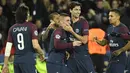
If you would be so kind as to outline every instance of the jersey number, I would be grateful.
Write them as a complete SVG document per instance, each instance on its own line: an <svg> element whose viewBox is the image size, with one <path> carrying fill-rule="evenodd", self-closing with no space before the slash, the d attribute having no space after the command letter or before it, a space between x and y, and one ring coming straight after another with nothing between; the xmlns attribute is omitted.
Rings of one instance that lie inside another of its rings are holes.
<svg viewBox="0 0 130 73"><path fill-rule="evenodd" d="M22 33L18 33L17 35L18 47L19 50L23 50L24 48L24 41L23 34Z"/></svg>

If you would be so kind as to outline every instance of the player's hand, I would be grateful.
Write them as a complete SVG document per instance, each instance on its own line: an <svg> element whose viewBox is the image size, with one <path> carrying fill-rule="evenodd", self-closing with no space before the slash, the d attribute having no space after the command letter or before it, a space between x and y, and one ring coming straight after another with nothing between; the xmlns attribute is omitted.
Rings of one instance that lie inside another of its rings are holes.
<svg viewBox="0 0 130 73"><path fill-rule="evenodd" d="M54 23L50 23L48 27L46 28L49 29L54 28Z"/></svg>
<svg viewBox="0 0 130 73"><path fill-rule="evenodd" d="M39 55L40 61L45 61L45 56L43 55Z"/></svg>
<svg viewBox="0 0 130 73"><path fill-rule="evenodd" d="M80 41L74 41L73 44L73 46L79 46L83 43Z"/></svg>
<svg viewBox="0 0 130 73"><path fill-rule="evenodd" d="M121 34L114 32L113 32L109 34L113 37L120 37L121 35Z"/></svg>
<svg viewBox="0 0 130 73"><path fill-rule="evenodd" d="M115 51L111 54L114 56L118 56L122 53L122 49L121 51L120 49Z"/></svg>
<svg viewBox="0 0 130 73"><path fill-rule="evenodd" d="M93 37L93 41L97 42L96 41L98 40L97 37Z"/></svg>
<svg viewBox="0 0 130 73"><path fill-rule="evenodd" d="M9 73L8 65L4 65L2 71L2 73Z"/></svg>
<svg viewBox="0 0 130 73"><path fill-rule="evenodd" d="M73 32L73 28L69 25L65 26L63 26L63 28L64 30L69 32Z"/></svg>

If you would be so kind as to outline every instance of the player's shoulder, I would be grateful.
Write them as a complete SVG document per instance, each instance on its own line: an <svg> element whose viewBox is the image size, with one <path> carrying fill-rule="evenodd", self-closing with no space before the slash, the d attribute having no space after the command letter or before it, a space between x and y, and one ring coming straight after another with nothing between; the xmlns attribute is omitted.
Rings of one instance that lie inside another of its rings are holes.
<svg viewBox="0 0 130 73"><path fill-rule="evenodd" d="M60 39L60 38L62 35L62 30L64 30L60 27L58 28L54 31L54 34L53 34L56 39Z"/></svg>
<svg viewBox="0 0 130 73"><path fill-rule="evenodd" d="M107 28L107 32L108 32L113 29L113 25L109 25Z"/></svg>
<svg viewBox="0 0 130 73"><path fill-rule="evenodd" d="M86 18L82 16L80 18L81 23L82 22L87 22Z"/></svg>
<svg viewBox="0 0 130 73"><path fill-rule="evenodd" d="M109 25L108 28L114 27L113 26L113 25Z"/></svg>
<svg viewBox="0 0 130 73"><path fill-rule="evenodd" d="M83 23L88 24L88 22L84 17L80 17L79 21L81 24L85 24Z"/></svg>
<svg viewBox="0 0 130 73"><path fill-rule="evenodd" d="M37 27L36 26L34 23L30 22L26 22L23 24L28 25L33 27Z"/></svg>
<svg viewBox="0 0 130 73"><path fill-rule="evenodd" d="M37 26L31 22L27 22L23 24L27 26L31 29L37 29Z"/></svg>
<svg viewBox="0 0 130 73"><path fill-rule="evenodd" d="M55 29L54 32L55 33L61 33L62 31L62 27L58 27L60 28Z"/></svg>
<svg viewBox="0 0 130 73"><path fill-rule="evenodd" d="M121 23L120 23L119 29L124 30L130 31L129 30L128 28L125 24Z"/></svg>
<svg viewBox="0 0 130 73"><path fill-rule="evenodd" d="M63 29L62 27L59 27L55 30L58 31L59 31Z"/></svg>
<svg viewBox="0 0 130 73"><path fill-rule="evenodd" d="M120 26L125 27L127 27L124 23L120 23Z"/></svg>
<svg viewBox="0 0 130 73"><path fill-rule="evenodd" d="M13 25L8 29L11 30L17 26L19 25L15 24Z"/></svg>
<svg viewBox="0 0 130 73"><path fill-rule="evenodd" d="M53 31L59 31L63 28L60 27L58 28L57 28Z"/></svg>

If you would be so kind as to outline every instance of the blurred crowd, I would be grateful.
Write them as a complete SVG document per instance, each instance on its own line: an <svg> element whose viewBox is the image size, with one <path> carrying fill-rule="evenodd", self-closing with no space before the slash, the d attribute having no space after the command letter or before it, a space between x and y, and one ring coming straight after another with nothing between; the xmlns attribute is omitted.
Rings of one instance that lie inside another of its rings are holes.
<svg viewBox="0 0 130 73"><path fill-rule="evenodd" d="M8 29L14 24L15 24L15 14L16 10L20 3L24 3L29 7L30 11L30 21L34 23L38 28L39 32L41 31L48 26L50 22L49 17L50 13L54 12L58 12L59 13L64 12L69 13L68 6L71 1L79 1L82 5L82 11L81 15L85 18L86 18L89 24L90 28L98 27L104 30L105 32L109 24L108 15L109 11L112 9L118 9L120 10L122 14L121 21L122 23L126 24L126 25L130 30L130 24L129 26L130 20L130 0L0 0L0 50L2 49L6 41L8 33Z"/></svg>
<svg viewBox="0 0 130 73"><path fill-rule="evenodd" d="M129 24L130 20L130 1L128 0L0 0L0 47L1 49L7 37L7 33L9 28L15 23L15 12L20 3L24 2L28 7L29 5L30 13L30 21L31 21L36 24L39 29L39 31L43 28L47 27L49 24L50 23L49 18L49 14L53 12L67 12L68 14L68 4L72 1L79 1L82 5L82 13L81 15L86 18L89 23L90 27L90 28L95 27L99 27L106 31L106 29L109 24L108 17L108 13L110 9L120 9L123 15L122 14L121 22L125 24L130 28Z"/></svg>

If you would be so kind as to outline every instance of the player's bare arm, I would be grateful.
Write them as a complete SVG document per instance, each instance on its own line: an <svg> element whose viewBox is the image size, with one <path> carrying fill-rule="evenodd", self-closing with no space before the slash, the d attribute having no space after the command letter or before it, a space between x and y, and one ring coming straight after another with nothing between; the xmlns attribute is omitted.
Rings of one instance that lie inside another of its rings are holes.
<svg viewBox="0 0 130 73"><path fill-rule="evenodd" d="M50 21L50 23L45 32L45 33L42 34L42 41L46 40L49 35L50 29L56 29L57 27L57 26L59 19L59 14L56 12L54 12L49 15Z"/></svg>
<svg viewBox="0 0 130 73"><path fill-rule="evenodd" d="M49 35L48 35L51 28L54 29L56 29L54 27L54 23L50 23L50 24L47 28L45 32L46 33L40 34L40 36L42 40L42 41L46 40Z"/></svg>
<svg viewBox="0 0 130 73"><path fill-rule="evenodd" d="M45 55L43 50L41 48L39 44L37 39L33 39L32 42L34 48L37 52L39 55L43 56L44 59L44 55Z"/></svg>
<svg viewBox="0 0 130 73"><path fill-rule="evenodd" d="M2 73L4 73L8 72L8 62L10 54L11 49L12 47L12 43L11 42L7 42L5 50L4 65L3 68Z"/></svg>
<svg viewBox="0 0 130 73"><path fill-rule="evenodd" d="M73 35L84 44L86 44L88 41L88 35L84 35L84 36L79 35L73 31L72 27L69 25L67 27L66 25L63 29L67 31L68 31Z"/></svg>
<svg viewBox="0 0 130 73"><path fill-rule="evenodd" d="M46 29L45 33L42 34L41 32L38 36L38 40L40 40L45 41L43 40L47 39L49 31L50 31L50 29Z"/></svg>
<svg viewBox="0 0 130 73"><path fill-rule="evenodd" d="M130 45L129 47L130 43L130 41L128 41L128 43L123 47L118 50L114 51L112 54L116 56L117 56L123 52L124 52L130 49Z"/></svg>
<svg viewBox="0 0 130 73"><path fill-rule="evenodd" d="M54 33L54 38L55 36L54 40L54 44L55 48L60 49L73 48L75 46L80 46L82 44L81 41L77 41L66 43L67 42L62 42L61 37L63 35L60 29L57 29Z"/></svg>
<svg viewBox="0 0 130 73"><path fill-rule="evenodd" d="M88 41L88 35L81 36L74 32L71 32L74 36L84 44L86 44Z"/></svg>

